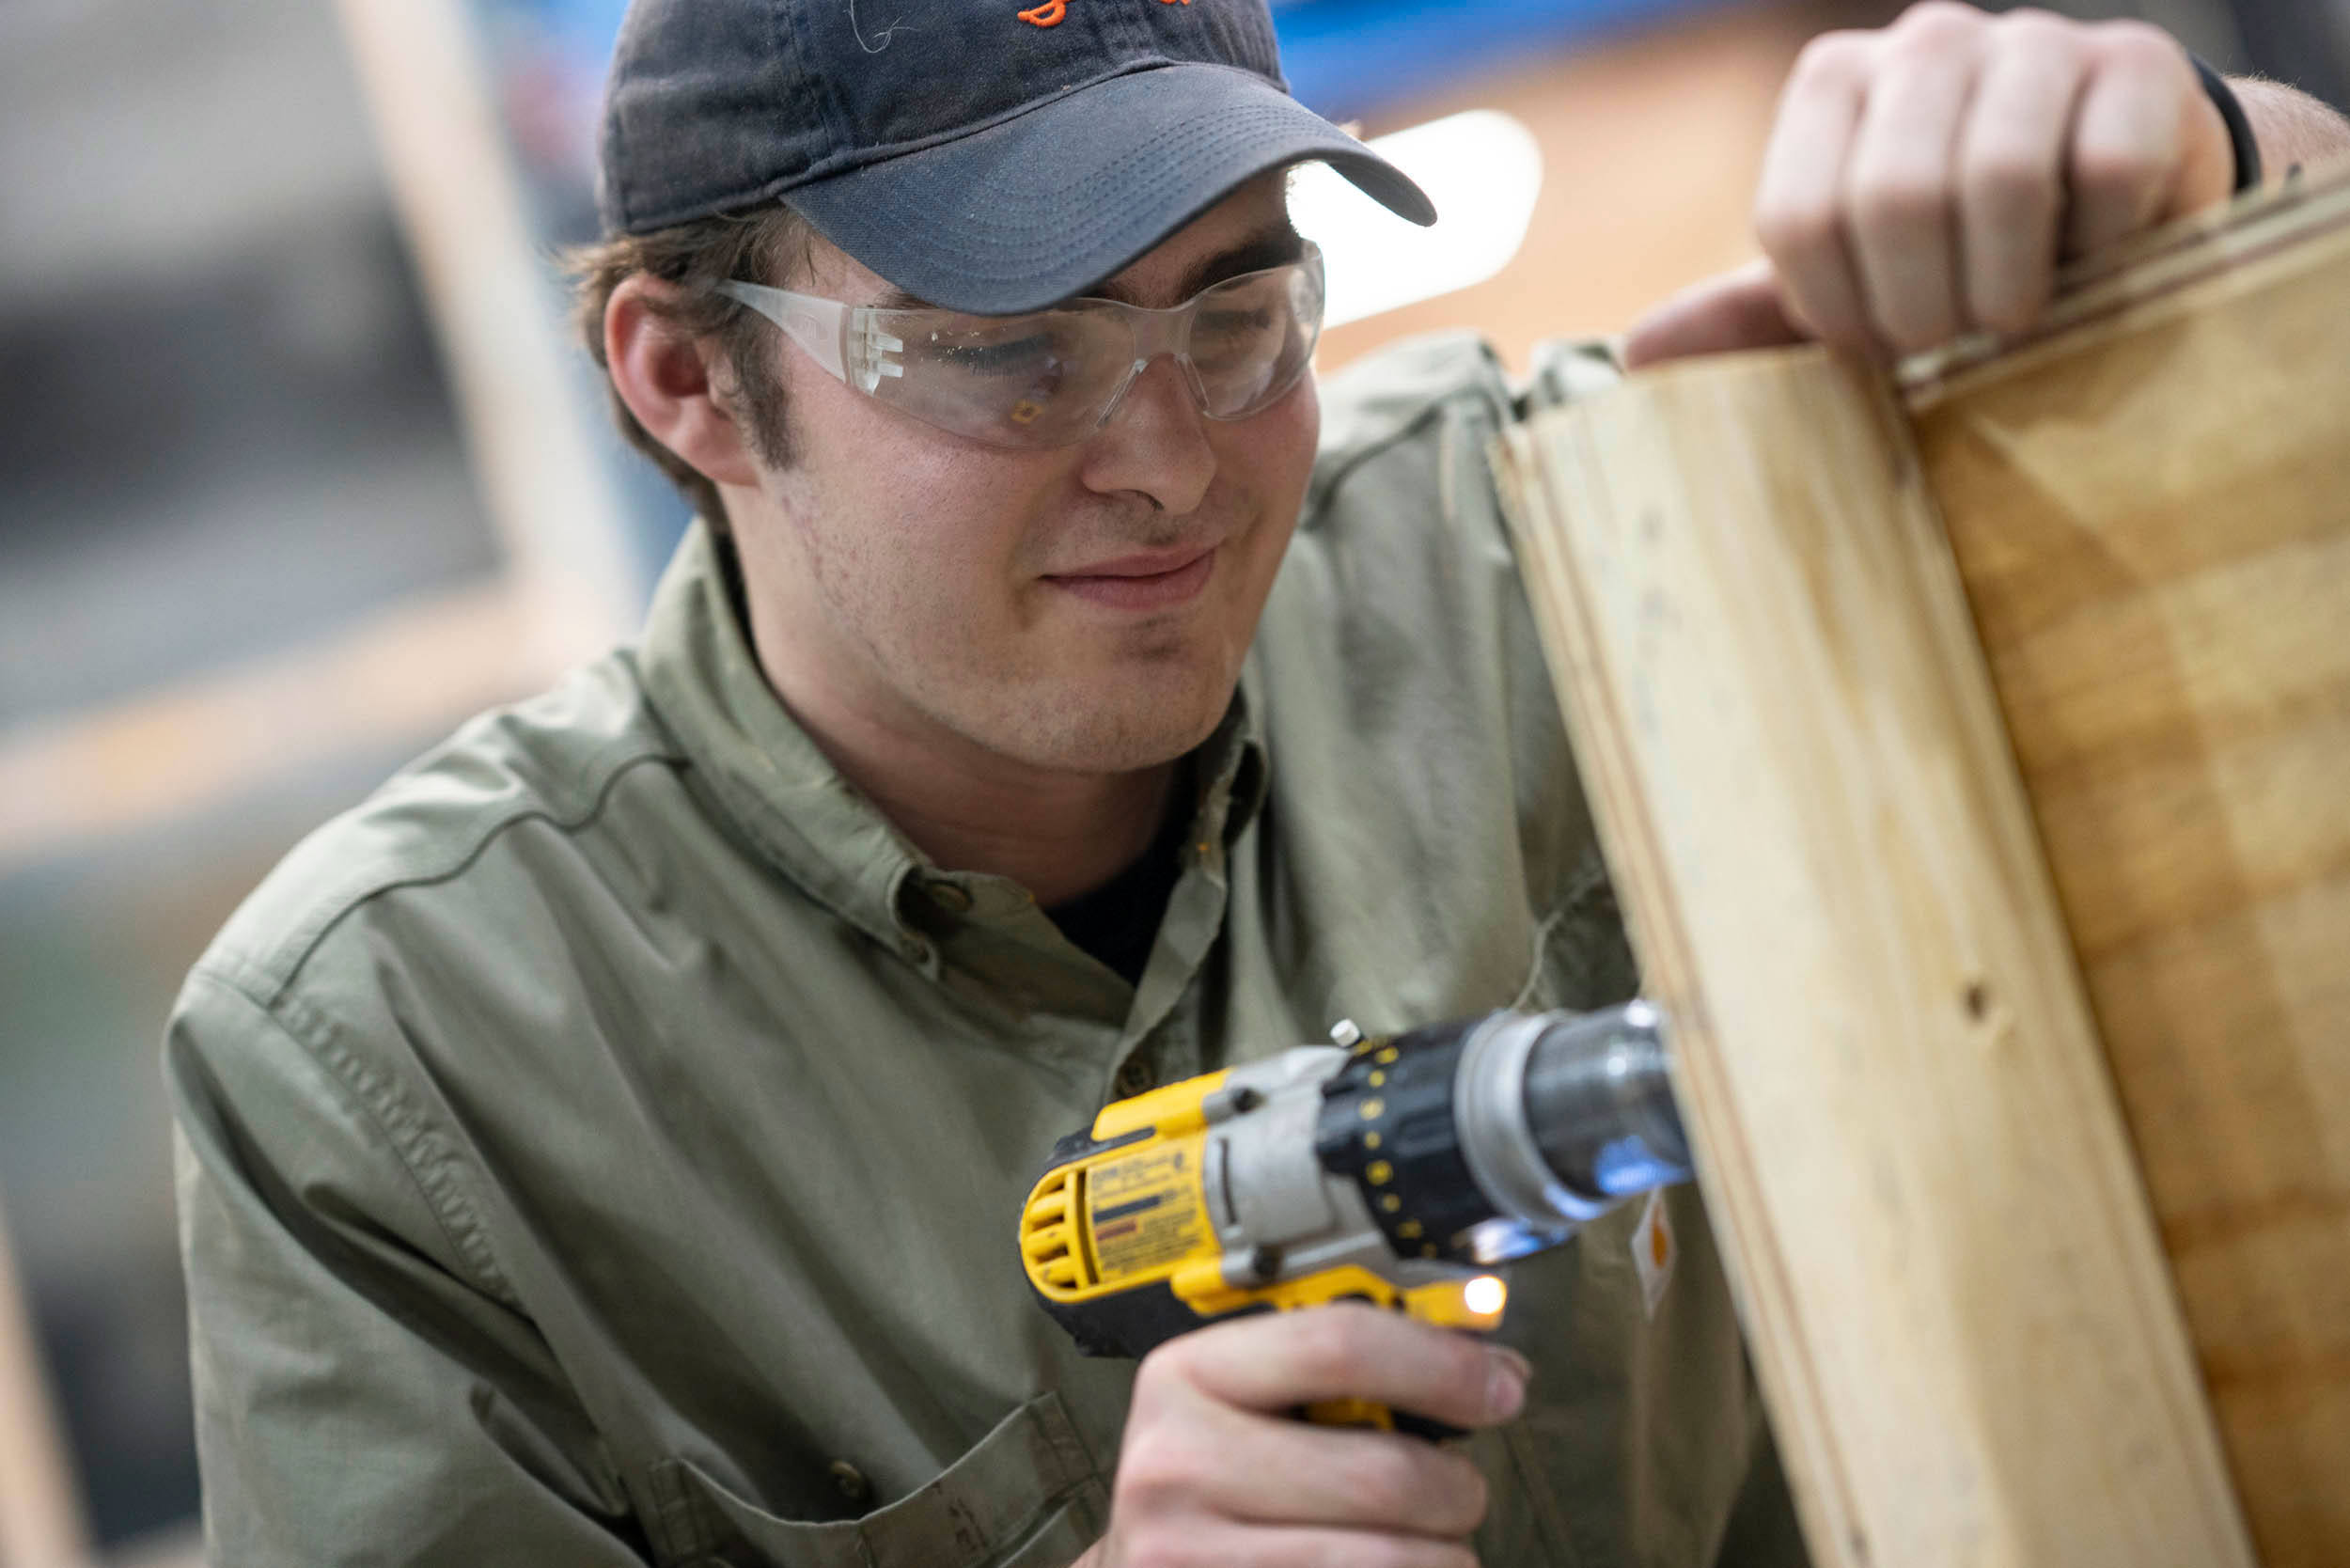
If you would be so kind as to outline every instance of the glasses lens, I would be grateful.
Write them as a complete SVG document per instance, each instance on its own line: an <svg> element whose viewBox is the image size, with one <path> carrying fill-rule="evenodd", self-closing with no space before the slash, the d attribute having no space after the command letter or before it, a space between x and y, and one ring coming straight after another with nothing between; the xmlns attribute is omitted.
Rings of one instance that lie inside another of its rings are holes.
<svg viewBox="0 0 2350 1568"><path fill-rule="evenodd" d="M1143 354L1126 306L1081 298L1058 308L999 319L933 309L860 309L853 318L847 356L851 382L922 422L995 446L1020 448L1053 447L1081 441L1098 425ZM1300 261L1227 281L1198 294L1186 312L1142 312L1148 318L1187 322L1179 354L1207 416L1234 421L1265 409L1292 386L1310 359L1322 322L1323 286L1318 255L1310 250Z"/></svg>
<svg viewBox="0 0 2350 1568"><path fill-rule="evenodd" d="M1077 440L1091 428L1132 357L1126 331L1112 312L1084 308L1081 304L1021 317L987 318L945 311L893 311L881 318L900 346L886 357L896 364L874 380L873 394L928 423L993 445L1020 447L1055 446Z"/></svg>
<svg viewBox="0 0 2350 1568"><path fill-rule="evenodd" d="M1309 362L1318 335L1322 313L1322 286L1318 269L1309 260L1234 279L1208 290L1197 298L1187 353L1198 375L1207 416L1223 420L1239 419L1262 410L1289 390Z"/></svg>

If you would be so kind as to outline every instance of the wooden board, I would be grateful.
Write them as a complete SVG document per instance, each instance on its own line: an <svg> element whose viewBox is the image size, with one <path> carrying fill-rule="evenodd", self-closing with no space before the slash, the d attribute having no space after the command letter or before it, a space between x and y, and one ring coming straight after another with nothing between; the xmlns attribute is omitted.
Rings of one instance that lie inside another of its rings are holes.
<svg viewBox="0 0 2350 1568"><path fill-rule="evenodd" d="M1973 345L1911 368L1907 400L1814 350L1673 367L1528 423L1499 455L1532 593L1653 993L1673 1018L1682 1096L1816 1558L1849 1564L2350 1564L2350 187L2272 198L2076 277L2048 331L2028 345Z"/></svg>
<svg viewBox="0 0 2350 1568"><path fill-rule="evenodd" d="M2338 1568L2350 1562L2350 187L2332 186L2174 250L2171 277L2142 262L2047 343L1946 374L1918 389L1915 435L1970 599L2250 1524L2268 1568Z"/></svg>
<svg viewBox="0 0 2350 1568"><path fill-rule="evenodd" d="M1652 995L1671 1020L1680 1096L1815 1558L1822 1565L2214 1568L2250 1561L2141 1192L1950 560L1888 400L1824 353L1803 351L1666 371L1537 422L1512 438L1528 578Z"/></svg>
<svg viewBox="0 0 2350 1568"><path fill-rule="evenodd" d="M17 1284L5 1219L0 1217L0 1568L76 1568L89 1561L88 1536L26 1308Z"/></svg>

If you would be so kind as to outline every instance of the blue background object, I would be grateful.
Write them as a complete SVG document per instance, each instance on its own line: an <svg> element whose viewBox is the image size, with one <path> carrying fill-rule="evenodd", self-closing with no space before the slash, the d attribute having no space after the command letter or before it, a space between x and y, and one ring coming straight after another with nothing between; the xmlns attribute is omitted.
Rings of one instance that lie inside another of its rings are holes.
<svg viewBox="0 0 2350 1568"><path fill-rule="evenodd" d="M1428 95L1475 73L1500 69L1531 55L1563 51L1590 39L1721 6L1726 0L1482 0L1435 6L1421 0L1292 0L1275 6L1274 16L1284 65L1294 97L1325 117L1340 120L1373 118L1389 105Z"/></svg>
<svg viewBox="0 0 2350 1568"><path fill-rule="evenodd" d="M1475 72L1500 67L1530 54L1565 49L1590 38L1724 5L1727 0L1451 0L1441 5L1411 0L1276 0L1274 18L1287 73L1297 99L1331 118L1372 117L1390 104L1426 95ZM537 13L551 41L602 74L626 8L625 0L525 0L526 8ZM1091 3L1134 4L1140 0L1088 0Z"/></svg>

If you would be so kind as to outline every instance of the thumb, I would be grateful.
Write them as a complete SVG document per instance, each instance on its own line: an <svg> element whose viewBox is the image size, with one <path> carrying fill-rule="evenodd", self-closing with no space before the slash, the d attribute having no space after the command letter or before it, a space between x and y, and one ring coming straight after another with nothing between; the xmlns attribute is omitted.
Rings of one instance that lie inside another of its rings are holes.
<svg viewBox="0 0 2350 1568"><path fill-rule="evenodd" d="M1630 329L1624 346L1625 364L1632 368L1682 357L1804 342L1812 336L1790 312L1768 259L1759 259L1685 289L1644 314Z"/></svg>

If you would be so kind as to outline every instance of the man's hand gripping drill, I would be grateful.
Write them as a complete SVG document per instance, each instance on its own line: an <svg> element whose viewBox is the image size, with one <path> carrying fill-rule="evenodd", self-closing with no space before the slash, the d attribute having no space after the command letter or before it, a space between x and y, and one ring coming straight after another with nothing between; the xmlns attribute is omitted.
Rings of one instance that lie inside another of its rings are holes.
<svg viewBox="0 0 2350 1568"><path fill-rule="evenodd" d="M1022 1256L1040 1299L1089 1354L1141 1356L1117 1480L1110 1533L1085 1560L1089 1568L1185 1562L1464 1564L1485 1503L1483 1481L1464 1456L1421 1439L1504 1422L1522 1405L1528 1365L1515 1352L1452 1331L1497 1328L1508 1292L1495 1266L1557 1242L1623 1199L1689 1174L1654 1010L1639 1002L1590 1015L1503 1013L1369 1040L1341 1025L1329 1047L1306 1047L1116 1103L1058 1147L1021 1219Z"/></svg>

